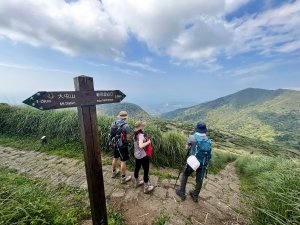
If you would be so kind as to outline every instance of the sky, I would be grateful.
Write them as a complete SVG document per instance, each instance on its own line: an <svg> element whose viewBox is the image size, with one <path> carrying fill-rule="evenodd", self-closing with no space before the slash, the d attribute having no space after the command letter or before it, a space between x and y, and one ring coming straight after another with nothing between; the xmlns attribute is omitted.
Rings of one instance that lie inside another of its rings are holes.
<svg viewBox="0 0 300 225"><path fill-rule="evenodd" d="M284 88L300 90L300 0L295 1L283 0L167 0L67 0L12 0L0 2L0 101L18 105L25 99L38 91L74 91L73 78L80 75L93 76L95 89L100 90L110 90L119 89L127 95L124 101L144 105L161 102L195 102L200 103L224 96L249 87L272 89Z"/></svg>

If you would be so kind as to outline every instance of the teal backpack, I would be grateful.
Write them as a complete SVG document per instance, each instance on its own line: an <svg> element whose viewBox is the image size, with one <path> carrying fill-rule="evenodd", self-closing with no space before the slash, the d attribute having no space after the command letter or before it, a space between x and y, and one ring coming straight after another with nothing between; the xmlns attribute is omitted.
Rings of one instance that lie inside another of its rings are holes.
<svg viewBox="0 0 300 225"><path fill-rule="evenodd" d="M208 163L211 158L211 149L212 143L210 139L206 137L205 138L201 138L199 135L195 134L194 135L195 140L196 138L197 144L193 152L196 157L202 166L207 166Z"/></svg>

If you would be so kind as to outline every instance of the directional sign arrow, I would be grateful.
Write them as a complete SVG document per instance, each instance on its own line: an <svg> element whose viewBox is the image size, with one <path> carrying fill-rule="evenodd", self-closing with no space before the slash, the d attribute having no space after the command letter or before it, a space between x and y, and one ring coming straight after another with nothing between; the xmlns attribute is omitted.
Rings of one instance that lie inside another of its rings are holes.
<svg viewBox="0 0 300 225"><path fill-rule="evenodd" d="M23 103L38 109L43 110L55 109L73 107L92 105L113 103L120 102L127 96L119 90L101 90L99 91L72 91L50 92L40 91L35 94L27 99L23 101Z"/></svg>

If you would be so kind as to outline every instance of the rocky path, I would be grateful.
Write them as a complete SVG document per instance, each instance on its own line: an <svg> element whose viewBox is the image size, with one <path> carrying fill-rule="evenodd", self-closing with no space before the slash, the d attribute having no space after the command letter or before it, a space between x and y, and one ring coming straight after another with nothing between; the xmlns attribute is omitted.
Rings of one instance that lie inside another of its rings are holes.
<svg viewBox="0 0 300 225"><path fill-rule="evenodd" d="M158 176L150 176L151 183L157 186L152 194L144 195L142 187L134 189L131 184L120 185L120 179L111 179L110 166L103 166L105 185L105 192L109 204L120 209L123 213L129 224L139 225L146 224L153 224L156 219L164 215L170 216L170 220L166 224L173 225L198 224L215 225L244 224L242 216L238 212L242 211L244 208L239 199L239 181L236 174L234 163L229 163L226 168L217 175L210 175L208 179L204 181L204 187L200 194L200 199L199 203L195 203L188 197L183 203L177 198L173 189L175 180L160 179ZM42 178L55 185L61 182L74 186L83 188L87 188L85 175L84 162L79 160L50 155L45 153L29 151L23 151L0 146L0 167L6 167L29 175L33 177ZM192 188L193 178L188 185L187 192ZM87 220L84 224L90 224Z"/></svg>

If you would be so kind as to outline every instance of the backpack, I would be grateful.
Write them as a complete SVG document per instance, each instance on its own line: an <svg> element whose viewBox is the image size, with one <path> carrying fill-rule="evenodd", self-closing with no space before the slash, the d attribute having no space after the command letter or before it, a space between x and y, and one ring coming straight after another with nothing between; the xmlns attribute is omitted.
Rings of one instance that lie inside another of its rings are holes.
<svg viewBox="0 0 300 225"><path fill-rule="evenodd" d="M126 123L125 122L121 124L116 121L113 123L112 123L109 135L108 134L108 138L109 146L114 147L122 147L126 144L124 131L123 130L124 125L126 125Z"/></svg>
<svg viewBox="0 0 300 225"><path fill-rule="evenodd" d="M153 152L153 148L152 144L150 144L145 147L144 148L146 155L150 157L150 155L151 157ZM137 133L136 135L135 133L133 140L134 142L138 142L138 136L142 133ZM150 138L145 136L145 138L144 142L146 142L150 140Z"/></svg>
<svg viewBox="0 0 300 225"><path fill-rule="evenodd" d="M196 139L197 143L194 149L191 149L190 155L187 160L188 165L194 170L196 170L201 166L203 168L207 166L209 161L211 158L211 140L206 137L205 139L201 138L196 134L194 134L194 138ZM204 169L202 171L204 174Z"/></svg>
<svg viewBox="0 0 300 225"><path fill-rule="evenodd" d="M152 156L153 151L153 147L151 143L145 147L146 155L148 156ZM144 138L146 139L146 142L150 140L150 138L148 137Z"/></svg>
<svg viewBox="0 0 300 225"><path fill-rule="evenodd" d="M212 146L211 140L206 137L205 139L201 138L196 134L194 134L194 138L196 139L197 143L196 147L195 145L195 150L194 152L196 157L199 161L203 167L204 166L207 165L209 161L211 158L211 144Z"/></svg>

